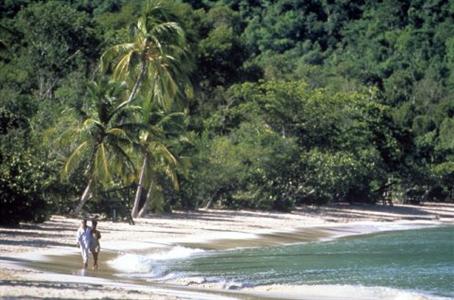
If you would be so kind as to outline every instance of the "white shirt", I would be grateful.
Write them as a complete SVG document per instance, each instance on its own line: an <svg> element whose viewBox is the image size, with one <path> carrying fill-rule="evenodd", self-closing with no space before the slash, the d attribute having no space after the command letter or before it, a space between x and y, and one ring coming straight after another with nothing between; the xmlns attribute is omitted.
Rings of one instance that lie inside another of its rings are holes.
<svg viewBox="0 0 454 300"><path fill-rule="evenodd" d="M91 229L90 227L86 227L85 230L81 227L80 227L77 232L76 236L76 240L82 248L88 249L90 248L91 240L91 236L92 234Z"/></svg>

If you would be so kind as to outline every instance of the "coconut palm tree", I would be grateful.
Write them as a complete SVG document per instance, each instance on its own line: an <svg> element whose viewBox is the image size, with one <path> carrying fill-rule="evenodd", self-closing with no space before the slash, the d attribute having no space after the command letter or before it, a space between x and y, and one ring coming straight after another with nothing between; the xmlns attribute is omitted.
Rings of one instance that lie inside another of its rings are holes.
<svg viewBox="0 0 454 300"><path fill-rule="evenodd" d="M146 5L145 12L132 27L130 31L130 42L113 46L104 52L101 58L101 70L111 70L114 80L127 80L129 85L132 86L128 99L121 106L127 105L133 101L139 92L144 96L144 105L157 104L162 107L168 109L179 94L188 91L188 75L189 61L185 35L178 23L171 20L177 20L168 7L159 1L149 0Z"/></svg>
<svg viewBox="0 0 454 300"><path fill-rule="evenodd" d="M86 163L85 172L88 182L74 213L78 214L88 199L94 184L110 184L117 173L125 175L134 173L134 165L127 150L133 145L132 138L140 124L126 123L127 115L138 107L129 106L120 108L119 106L127 95L127 84L103 80L98 83L92 82L88 84L89 98L89 105L82 111L83 119L75 126L65 133L65 138L76 144L74 149L64 165L62 175L66 177L70 174L82 163Z"/></svg>
<svg viewBox="0 0 454 300"><path fill-rule="evenodd" d="M140 199L136 197L131 214L133 217L141 216L146 212L152 197L156 199L161 198L163 189L160 185L159 180L161 176L167 177L175 189L179 190L177 171L185 172L187 164L184 159L175 154L174 149L177 143L187 142L186 138L180 134L184 128L184 113L166 113L162 112L155 112L150 115L149 130L143 131L139 139L139 143L141 146L142 154L144 158L140 176L144 190L148 188L145 201L142 205Z"/></svg>
<svg viewBox="0 0 454 300"><path fill-rule="evenodd" d="M140 93L142 97L142 123L149 126L151 112L157 108L168 110L180 99L184 98L185 94L191 91L188 76L191 65L186 46L186 40L182 28L175 22L176 18L168 7L159 1L150 0L147 4L144 15L139 18L137 24L131 29L131 42L113 46L102 55L101 62L101 70L108 70L111 65L114 79L126 79L131 87L128 99L120 104L120 108L128 105L135 99L136 95ZM133 219L137 214L145 179L146 169L150 162L148 156L144 155L137 188L132 215ZM145 133L146 139L141 142L149 141L152 135ZM144 147L150 149L154 147Z"/></svg>
<svg viewBox="0 0 454 300"><path fill-rule="evenodd" d="M131 214L137 216L142 216L146 213L149 204L152 197L159 197L162 191L159 181L159 176L164 175L169 178L175 189L179 188L176 169L179 167L179 163L176 157L165 143L153 140L155 141L146 141L145 152L144 154L146 165L142 170L145 172L144 177L144 188L148 187L148 191L146 195L145 201L143 204L135 203Z"/></svg>

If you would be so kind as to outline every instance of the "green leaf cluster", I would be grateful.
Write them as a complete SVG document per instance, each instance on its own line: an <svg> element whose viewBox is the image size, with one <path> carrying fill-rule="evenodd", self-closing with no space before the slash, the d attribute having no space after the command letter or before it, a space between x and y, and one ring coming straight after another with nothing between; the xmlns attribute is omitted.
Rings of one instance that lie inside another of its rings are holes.
<svg viewBox="0 0 454 300"><path fill-rule="evenodd" d="M53 177L58 179L56 170L66 165L70 180L59 179L48 188L36 177L30 177L47 202L58 203L59 210L66 211L73 206L93 175L100 184L92 189L93 198L109 193L110 188L123 191L138 183L143 160L147 156L142 204L148 193L152 209L195 208L210 205L287 210L301 202L363 201L376 202L386 192L396 195L394 199L405 201L407 191L422 191L422 200L453 200L454 187L451 167L454 160L454 38L453 5L448 1L324 1L266 0L154 1L159 9L150 12L150 0L44 1L21 0L0 2L0 134L3 157L18 157L18 163L30 160L33 167L43 160L50 162ZM3 175L14 167L2 161ZM5 189L15 178L4 175ZM132 195L130 190L111 194ZM32 202L29 192L23 199Z"/></svg>

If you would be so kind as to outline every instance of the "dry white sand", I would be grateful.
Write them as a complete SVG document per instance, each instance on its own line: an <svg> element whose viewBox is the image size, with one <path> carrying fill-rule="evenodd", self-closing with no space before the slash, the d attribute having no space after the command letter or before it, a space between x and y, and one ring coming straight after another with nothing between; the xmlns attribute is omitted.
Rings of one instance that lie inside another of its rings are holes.
<svg viewBox="0 0 454 300"><path fill-rule="evenodd" d="M400 205L390 206L359 206L341 205L322 207L303 206L291 213L212 210L206 210L195 212L177 212L171 215L153 216L137 220L134 226L124 223L115 223L108 221L101 221L98 226L102 234L101 244L103 249L119 252L139 252L144 249L167 247L174 245L194 245L217 248L228 248L238 246L258 246L262 244L272 244L298 242L298 240L277 237L270 232L289 232L305 228L322 227L348 226L358 230L349 230L349 234L392 229L395 224L402 226L413 226L419 224L433 224L454 223L454 204L441 204L428 203L420 206ZM18 228L0 228L0 297L8 299L38 298L44 296L49 298L94 299L98 298L117 299L171 299L184 297L198 299L205 298L220 298L219 294L215 297L211 294L135 284L127 284L118 280L110 280L73 274L57 276L41 268L37 270L17 263L26 260L40 260L45 269L45 255L66 255L71 254L75 257L78 250L75 245L75 234L80 220L54 215L50 220L42 224L23 224ZM259 296L264 294L284 296L283 291L297 290L301 296L299 287L260 287L247 291L248 294L256 292ZM110 268L104 263L100 267L106 270ZM178 283L186 285L193 285L187 281ZM193 286L204 287L195 281ZM207 288L218 288L211 286L204 286ZM75 260L74 264L81 263Z"/></svg>

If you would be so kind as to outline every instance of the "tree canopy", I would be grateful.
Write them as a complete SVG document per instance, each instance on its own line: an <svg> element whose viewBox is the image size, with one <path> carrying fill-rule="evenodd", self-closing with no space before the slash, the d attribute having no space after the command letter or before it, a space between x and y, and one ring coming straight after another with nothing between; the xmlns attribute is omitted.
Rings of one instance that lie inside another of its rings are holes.
<svg viewBox="0 0 454 300"><path fill-rule="evenodd" d="M21 0L0 3L0 169L1 211L20 214L17 220L42 220L48 213L72 211L87 190L85 208L108 211L115 201L131 207L136 202L136 211L190 209L206 206L288 210L300 203L326 203L342 201L376 203L386 194L403 201L416 193L420 200L453 201L454 194L454 7L450 1L439 0L379 1L212 0L208 1L110 0L87 1ZM134 198L131 191L143 185L145 192ZM69 167L66 180L60 176L65 167Z"/></svg>

